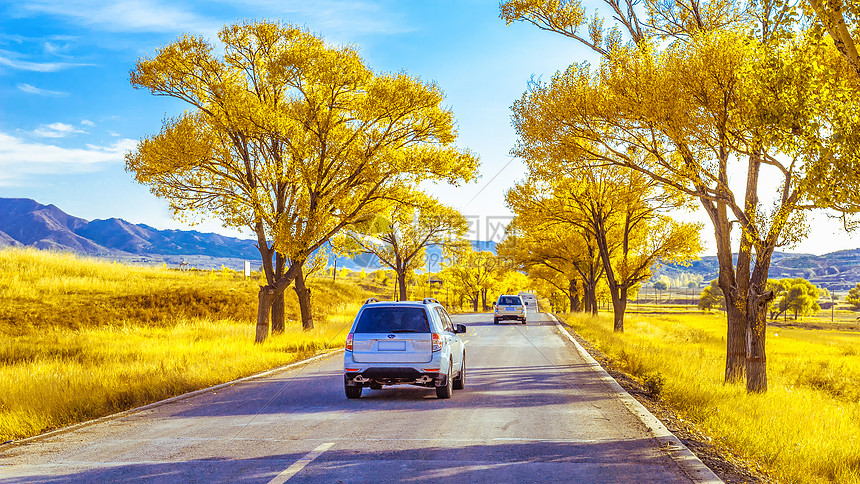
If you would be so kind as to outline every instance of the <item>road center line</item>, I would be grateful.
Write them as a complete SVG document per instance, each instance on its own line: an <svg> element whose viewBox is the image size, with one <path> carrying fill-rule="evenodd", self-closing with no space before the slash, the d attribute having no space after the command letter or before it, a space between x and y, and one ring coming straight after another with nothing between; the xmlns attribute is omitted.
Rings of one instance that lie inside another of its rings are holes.
<svg viewBox="0 0 860 484"><path fill-rule="evenodd" d="M269 484L282 484L299 472L311 462L335 444L331 442L328 443L323 443L297 461L270 481Z"/></svg>

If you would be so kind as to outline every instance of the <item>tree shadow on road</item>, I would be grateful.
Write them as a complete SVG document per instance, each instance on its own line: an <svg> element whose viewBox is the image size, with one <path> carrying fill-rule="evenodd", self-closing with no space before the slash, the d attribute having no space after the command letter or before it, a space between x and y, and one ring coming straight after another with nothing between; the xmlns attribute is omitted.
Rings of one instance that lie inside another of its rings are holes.
<svg viewBox="0 0 860 484"><path fill-rule="evenodd" d="M416 441L381 442L370 440L339 441L293 477L289 482L422 482L443 480L447 482L679 482L688 481L665 452L659 450L652 439L616 441L466 441L436 442L424 447L416 447ZM317 445L318 441L304 441L306 451L238 459L216 456L208 458L159 462L112 462L96 469L66 472L62 461L45 468L43 474L3 480L10 483L123 482L207 482L266 483L292 465Z"/></svg>
<svg viewBox="0 0 860 484"><path fill-rule="evenodd" d="M549 405L567 405L610 400L614 398L586 363L562 365L537 365L518 367L471 368L467 370L466 389L455 391L451 399L443 400L437 399L433 388L405 385L387 386L380 390L365 388L360 399L348 400L343 393L343 377L341 371L319 371L306 375L284 375L280 377L248 382L207 395L197 397L191 407L182 407L172 417L215 417L286 413L291 414L309 414L321 412L385 411L392 410L420 412L446 408L525 408Z"/></svg>

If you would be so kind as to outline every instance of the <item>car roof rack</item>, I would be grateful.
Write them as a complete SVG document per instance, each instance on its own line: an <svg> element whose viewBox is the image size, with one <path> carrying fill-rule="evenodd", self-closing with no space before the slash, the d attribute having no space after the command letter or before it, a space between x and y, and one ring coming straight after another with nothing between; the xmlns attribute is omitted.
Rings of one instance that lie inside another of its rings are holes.
<svg viewBox="0 0 860 484"><path fill-rule="evenodd" d="M422 304L427 304L431 303L440 304L438 300L434 298L424 298L422 302L424 303Z"/></svg>
<svg viewBox="0 0 860 484"><path fill-rule="evenodd" d="M368 304L375 302L379 302L379 299L375 297L370 297L372 298L368 298L364 303L365 305Z"/></svg>

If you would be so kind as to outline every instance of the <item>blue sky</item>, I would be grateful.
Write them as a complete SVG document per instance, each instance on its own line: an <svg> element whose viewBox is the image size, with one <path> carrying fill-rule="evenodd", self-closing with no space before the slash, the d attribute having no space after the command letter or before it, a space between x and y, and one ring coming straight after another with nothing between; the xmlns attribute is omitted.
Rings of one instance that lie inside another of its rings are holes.
<svg viewBox="0 0 860 484"><path fill-rule="evenodd" d="M480 181L457 189L435 186L431 192L475 221L477 238L493 238L493 227L509 213L502 198L508 187L524 177L524 164L508 155L516 140L510 121L510 105L522 95L531 76L547 78L572 63L595 58L571 40L522 24L507 26L498 17L498 2L491 0L318 0L170 1L19 0L0 4L0 197L25 197L56 206L73 215L88 219L116 217L161 228L189 228L172 219L166 204L138 185L124 169L123 155L143 137L159 131L162 118L183 112L184 104L131 88L127 78L136 61L188 32L215 41L217 31L226 24L264 18L302 25L334 44L353 44L367 63L375 71L401 71L437 82L446 94L446 105L454 110L460 135L458 145L474 150L482 159ZM849 237L822 215L812 219L811 237L793 250L818 254L860 246L860 239ZM213 220L195 228L233 235ZM713 237L707 224L703 238L711 248ZM686 219L704 219L699 214L686 215Z"/></svg>

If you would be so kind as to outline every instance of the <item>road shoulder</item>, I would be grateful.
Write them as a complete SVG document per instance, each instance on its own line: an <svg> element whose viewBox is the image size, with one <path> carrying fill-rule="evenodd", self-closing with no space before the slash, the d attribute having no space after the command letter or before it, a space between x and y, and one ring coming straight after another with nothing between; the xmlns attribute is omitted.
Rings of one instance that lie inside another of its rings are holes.
<svg viewBox="0 0 860 484"><path fill-rule="evenodd" d="M768 483L774 482L750 466L754 465L731 454L728 450L717 445L693 424L679 417L672 408L648 393L639 381L615 367L615 365L590 343L570 328L558 322L554 315L550 315L559 325L559 329L567 334L584 358L588 357L633 400L646 410L666 431L671 433L679 441L703 464L708 468L721 480L729 484L754 483Z"/></svg>
<svg viewBox="0 0 860 484"><path fill-rule="evenodd" d="M178 395L162 400L97 418L48 431L31 437L0 443L0 452L22 445L39 441L59 435L71 432L87 427L127 416L212 392L241 383L266 377L298 367L326 358L343 351L341 348L332 350L325 350L313 356L292 363L226 382Z"/></svg>
<svg viewBox="0 0 860 484"><path fill-rule="evenodd" d="M665 451L691 480L698 483L722 483L723 481L671 432L667 429L665 425L645 408L639 401L634 398L624 389L560 323L554 315L549 314L561 333L569 339L583 358L609 387L618 394L621 401L633 415L640 419L654 439L658 441L661 449Z"/></svg>

